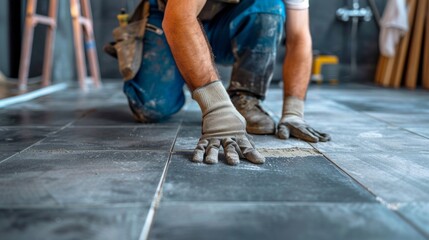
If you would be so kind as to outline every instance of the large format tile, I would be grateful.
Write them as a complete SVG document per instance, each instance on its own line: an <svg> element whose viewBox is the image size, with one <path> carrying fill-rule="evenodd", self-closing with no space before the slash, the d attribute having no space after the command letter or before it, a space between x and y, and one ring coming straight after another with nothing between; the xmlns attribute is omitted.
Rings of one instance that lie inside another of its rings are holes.
<svg viewBox="0 0 429 240"><path fill-rule="evenodd" d="M53 239L59 240L82 239L101 240L134 239L138 239L147 214L147 208L138 207L120 208L91 208L79 207L81 208L63 209L0 209L0 231L2 240L23 240L32 239L36 240Z"/></svg>
<svg viewBox="0 0 429 240"><path fill-rule="evenodd" d="M83 115L83 112L75 112L64 110L54 110L46 109L38 110L28 109L22 108L24 109L5 109L0 112L0 126L63 126L73 121Z"/></svg>
<svg viewBox="0 0 429 240"><path fill-rule="evenodd" d="M0 143L1 153L3 154L7 152L18 152L32 145L46 137L56 129L52 128L12 128L0 127Z"/></svg>
<svg viewBox="0 0 429 240"><path fill-rule="evenodd" d="M418 135L397 127L385 127L383 128L370 126L366 127L347 127L338 128L333 122L332 126L326 127L325 131L331 134L332 140L328 142L323 142L311 144L321 152L347 152L351 153L372 152L382 152L384 153L399 152L427 153L429 144L429 139Z"/></svg>
<svg viewBox="0 0 429 240"><path fill-rule="evenodd" d="M88 205L143 204L150 203L155 193L157 186L160 181L163 170L168 159L168 153L144 151L135 152L115 151L70 151L60 150L56 151L26 151L13 157L0 165L0 207L20 207L33 206L42 207L61 206Z"/></svg>
<svg viewBox="0 0 429 240"><path fill-rule="evenodd" d="M404 217L415 225L429 238L429 202L422 202L418 203L411 203L400 206L400 208L396 211L399 211Z"/></svg>
<svg viewBox="0 0 429 240"><path fill-rule="evenodd" d="M332 128L342 130L346 130L349 128L378 129L388 127L389 125L382 121L373 118L369 116L354 112L345 112L337 113L327 111L329 112L310 112L305 114L305 120L313 127L317 129L327 130Z"/></svg>
<svg viewBox="0 0 429 240"><path fill-rule="evenodd" d="M368 153L360 152L358 153L328 153L327 157L355 179L384 201L390 203L422 201L429 201L429 154L420 154L411 152L397 153Z"/></svg>
<svg viewBox="0 0 429 240"><path fill-rule="evenodd" d="M243 161L237 166L229 166L222 162L215 165L197 164L190 161L191 153L175 153L172 158L163 189L163 197L165 201L292 201L315 202L370 202L374 201L373 197L344 174L340 172L327 160L321 156L312 156L288 158L284 157L276 158L268 158L266 163L262 165L256 165Z"/></svg>
<svg viewBox="0 0 429 240"><path fill-rule="evenodd" d="M181 127L177 135L177 138L174 147L174 151L191 150L193 150L196 146L202 134L201 130L202 132L201 126L198 127L185 126Z"/></svg>
<svg viewBox="0 0 429 240"><path fill-rule="evenodd" d="M38 149L47 150L65 149L66 150L160 150L169 151L172 147L177 131L177 127L165 127L139 128L141 127L129 128L126 127L108 128L73 127L63 130L55 135L51 136L35 146L34 147Z"/></svg>
<svg viewBox="0 0 429 240"><path fill-rule="evenodd" d="M357 111L361 111L379 113L397 113L406 115L410 114L414 114L424 112L428 113L428 109L429 105L426 101L421 101L413 97L406 100L405 102L402 98L396 99L392 97L384 98L378 96L373 98L362 98L343 101L337 101L340 103L353 109Z"/></svg>
<svg viewBox="0 0 429 240"><path fill-rule="evenodd" d="M395 113L371 112L367 112L365 113L377 119L402 127L414 126L425 127L429 127L429 113L421 113L421 112L409 114L399 113Z"/></svg>
<svg viewBox="0 0 429 240"><path fill-rule="evenodd" d="M0 162L1 162L11 156L17 153L16 151L3 151L1 152L0 153Z"/></svg>
<svg viewBox="0 0 429 240"><path fill-rule="evenodd" d="M199 202L167 203L163 202L157 212L153 227L150 234L150 239L238 239L325 239L329 240L334 239L371 239L382 240L424 239L419 233L393 213L379 204L341 204L337 203L331 204L279 203L203 203Z"/></svg>
<svg viewBox="0 0 429 240"><path fill-rule="evenodd" d="M406 129L408 131L412 132L416 134L424 137L429 138L429 123L428 126L423 127L415 126L417 127L410 126L403 128Z"/></svg>
<svg viewBox="0 0 429 240"><path fill-rule="evenodd" d="M181 123L181 119L173 115L173 116L165 120L154 123L142 123L135 120L131 111L127 105L121 105L113 107L101 107L94 109L80 119L73 123L73 125L80 126L94 126L92 127L101 126L110 126L114 127L123 126L145 127L164 126L177 126Z"/></svg>

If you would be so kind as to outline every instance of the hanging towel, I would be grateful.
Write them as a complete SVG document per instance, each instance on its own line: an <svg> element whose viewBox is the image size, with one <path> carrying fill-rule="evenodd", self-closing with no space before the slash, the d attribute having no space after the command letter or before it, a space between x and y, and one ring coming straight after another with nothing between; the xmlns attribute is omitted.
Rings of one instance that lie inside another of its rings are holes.
<svg viewBox="0 0 429 240"><path fill-rule="evenodd" d="M6 82L6 78L0 70L0 83L5 82Z"/></svg>
<svg viewBox="0 0 429 240"><path fill-rule="evenodd" d="M408 13L406 4L406 0L388 0L383 16L380 23L381 27L380 35L379 40L380 50L381 54L387 57L393 57L395 54L396 45L398 44L402 36L407 32L409 28L408 23Z"/></svg>

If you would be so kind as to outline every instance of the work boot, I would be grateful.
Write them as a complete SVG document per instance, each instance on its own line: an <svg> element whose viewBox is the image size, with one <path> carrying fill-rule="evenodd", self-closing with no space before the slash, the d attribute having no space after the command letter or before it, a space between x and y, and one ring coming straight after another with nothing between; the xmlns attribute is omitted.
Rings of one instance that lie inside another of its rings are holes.
<svg viewBox="0 0 429 240"><path fill-rule="evenodd" d="M275 122L267 112L263 110L262 106L260 104L260 100L253 96L247 94L241 93L237 93L231 97L232 102L235 107L246 120L247 123L246 128L247 132L253 134L275 134Z"/></svg>

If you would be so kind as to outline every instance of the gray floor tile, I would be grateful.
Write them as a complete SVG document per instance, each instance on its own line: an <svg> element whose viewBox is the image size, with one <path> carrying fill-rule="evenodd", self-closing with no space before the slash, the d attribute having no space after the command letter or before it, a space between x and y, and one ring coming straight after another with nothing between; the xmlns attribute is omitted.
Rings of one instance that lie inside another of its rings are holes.
<svg viewBox="0 0 429 240"><path fill-rule="evenodd" d="M201 126L197 127L186 126L182 127L181 127L177 135L177 138L174 147L174 151L191 150L195 148L202 133L200 132L202 131Z"/></svg>
<svg viewBox="0 0 429 240"><path fill-rule="evenodd" d="M147 214L147 208L86 208L82 207L74 209L0 209L0 231L2 240L26 240L31 239L36 240L57 239L55 240L87 239L96 240L138 239Z"/></svg>
<svg viewBox="0 0 429 240"><path fill-rule="evenodd" d="M377 119L402 127L412 126L429 127L429 113L420 113L422 112L410 114L398 113L393 113L373 112L367 112L365 113Z"/></svg>
<svg viewBox="0 0 429 240"><path fill-rule="evenodd" d="M19 151L3 151L1 152L0 153L0 162L1 162L5 159L13 155Z"/></svg>
<svg viewBox="0 0 429 240"><path fill-rule="evenodd" d="M190 127L200 128L201 130L202 124L202 115L200 110L198 109L196 110L183 110L177 114L176 115L176 116L181 118L182 120L182 125Z"/></svg>
<svg viewBox="0 0 429 240"><path fill-rule="evenodd" d="M0 126L63 126L69 123L83 115L83 112L74 112L63 110L64 111L59 110L57 111L46 109L41 110L23 109L19 109L15 110L11 109L7 110L8 109L0 111Z"/></svg>
<svg viewBox="0 0 429 240"><path fill-rule="evenodd" d="M361 152L359 153L328 153L327 157L359 182L384 201L390 203L421 201L429 201L429 154L420 154L411 152L405 153L367 153Z"/></svg>
<svg viewBox="0 0 429 240"><path fill-rule="evenodd" d="M2 196L0 200L0 207L22 207L33 206L42 207L88 205L141 204L150 203L154 195L165 165L168 159L168 153L147 151L131 152L104 151L100 152L57 150L59 151L26 151L11 158L0 165L0 191Z"/></svg>
<svg viewBox="0 0 429 240"><path fill-rule="evenodd" d="M415 98L411 98L405 101L401 98L394 99L391 95L388 99L377 96L372 102L370 98L356 98L352 100L344 101L337 101L340 103L353 109L357 111L373 112L378 113L397 113L401 114L412 113L421 113L422 111L428 113L427 109L429 106L429 104L423 101L416 100Z"/></svg>
<svg viewBox="0 0 429 240"><path fill-rule="evenodd" d="M189 202L185 203L162 203L156 215L149 239L237 239L321 239L354 239L359 240L364 239L389 240L396 239L400 240L407 239L424 239L419 233L386 208L378 204L312 204L262 203L210 203Z"/></svg>
<svg viewBox="0 0 429 240"><path fill-rule="evenodd" d="M366 127L357 127L339 128L333 124L331 126L325 127L325 131L331 134L332 140L328 142L317 143L312 145L322 152L326 152L330 153L335 152L353 152L358 154L362 152L381 152L385 153L398 152L419 152L423 153L427 151L429 144L429 139L415 134L400 128L394 127L387 127L383 128L370 126Z"/></svg>
<svg viewBox="0 0 429 240"><path fill-rule="evenodd" d="M268 158L266 163L262 165L255 165L243 161L240 165L233 167L221 162L215 165L197 164L190 161L191 153L178 153L173 155L163 190L163 200L168 201L291 201L314 202L370 202L374 201L372 196L348 177L340 172L328 161L321 156L313 156L289 158L282 157L278 158Z"/></svg>
<svg viewBox="0 0 429 240"><path fill-rule="evenodd" d="M173 115L172 117L159 122L153 123L142 123L135 120L131 111L127 105L122 105L114 107L104 107L95 109L90 112L80 119L73 123L73 125L80 126L109 126L116 127L120 126L122 127L126 126L135 127L148 127L150 128L156 126L177 126L181 123L181 119Z"/></svg>
<svg viewBox="0 0 429 240"><path fill-rule="evenodd" d="M409 131L424 137L429 138L429 126L423 127L414 127L410 126L412 127L405 127L403 128Z"/></svg>
<svg viewBox="0 0 429 240"><path fill-rule="evenodd" d="M311 126L315 128L326 129L335 129L346 130L349 128L360 128L373 129L386 128L389 124L366 115L352 112L336 113L331 112L327 112L311 112L305 114L305 119Z"/></svg>
<svg viewBox="0 0 429 240"><path fill-rule="evenodd" d="M172 147L175 138L177 133L177 127L155 127L149 128L143 127L125 128L116 127L118 128L99 128L77 127L72 127L63 130L57 134L49 137L33 148L44 150L53 150L57 149L74 150L158 150L169 151Z"/></svg>
<svg viewBox="0 0 429 240"><path fill-rule="evenodd" d="M0 127L0 143L1 153L4 154L7 152L18 152L26 148L47 137L51 133L56 130L53 128L12 128Z"/></svg>
<svg viewBox="0 0 429 240"><path fill-rule="evenodd" d="M275 135L251 135L256 147L261 150L268 149L288 149L292 148L309 149L314 149L311 145L306 142L293 138L292 138L285 140L277 138Z"/></svg>
<svg viewBox="0 0 429 240"><path fill-rule="evenodd" d="M396 211L398 211L408 220L418 227L429 239L429 202L421 202L419 203L411 203L403 205Z"/></svg>

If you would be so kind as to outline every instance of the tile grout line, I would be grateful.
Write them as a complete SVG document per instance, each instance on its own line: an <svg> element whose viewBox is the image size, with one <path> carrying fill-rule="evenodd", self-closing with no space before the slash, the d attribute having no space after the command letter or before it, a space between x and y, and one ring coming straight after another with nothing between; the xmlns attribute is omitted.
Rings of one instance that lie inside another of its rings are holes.
<svg viewBox="0 0 429 240"><path fill-rule="evenodd" d="M383 206L388 210L393 213L397 216L404 222L410 226L417 232L425 238L429 240L429 236L416 225L410 221L397 211L389 206L389 203L385 202L382 198L378 196L355 178L349 174L346 170L341 167L328 157L325 153L321 152L312 144L310 144L314 149L318 151L330 162L339 170L345 174L349 177L360 186L368 192L373 196L374 196L376 201L382 206Z"/></svg>
<svg viewBox="0 0 429 240"><path fill-rule="evenodd" d="M155 193L151 204L144 224L139 237L139 240L144 240L148 239L149 235L153 222L155 216L155 212L159 205L162 197L162 191L163 185L166 179L167 172L170 165L174 147L177 140L178 135L181 128L181 122L177 130L175 138L171 147L169 156L162 173L161 178L159 182Z"/></svg>
<svg viewBox="0 0 429 240"><path fill-rule="evenodd" d="M408 129L403 127L379 118L372 116L372 115L362 111L359 111L359 113L363 114L372 118L380 122L382 122L394 127L396 127L400 129L410 133L421 137L427 139L429 139L429 137L420 134L412 131Z"/></svg>
<svg viewBox="0 0 429 240"><path fill-rule="evenodd" d="M61 131L68 127L76 121L77 120L74 120L72 121L60 128L49 133L44 137L38 141L23 149L8 157L0 161L0 165L1 164L5 162L11 158L29 149L39 143L43 141L50 136L56 134Z"/></svg>
<svg viewBox="0 0 429 240"><path fill-rule="evenodd" d="M394 213L405 222L411 226L425 238L429 240L429 236L425 231L421 230L419 226L415 224L407 218L401 213L395 210L393 210Z"/></svg>
<svg viewBox="0 0 429 240"><path fill-rule="evenodd" d="M27 147L4 159L0 161L0 165L1 164L5 162L11 158L29 149L34 146L43 141L50 136L56 134L72 125L74 123L85 115L85 113L82 114L82 115L71 121L65 125L51 132L50 132L43 138ZM49 129L49 126L48 127Z"/></svg>

